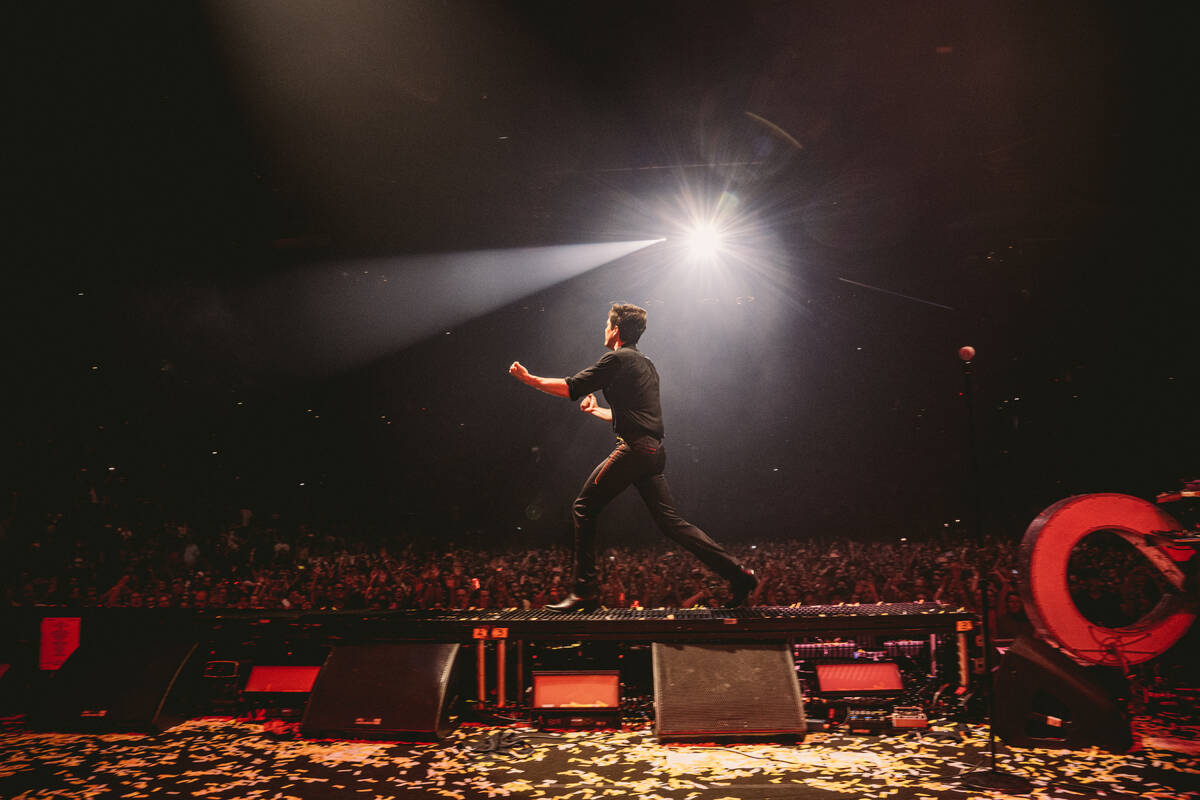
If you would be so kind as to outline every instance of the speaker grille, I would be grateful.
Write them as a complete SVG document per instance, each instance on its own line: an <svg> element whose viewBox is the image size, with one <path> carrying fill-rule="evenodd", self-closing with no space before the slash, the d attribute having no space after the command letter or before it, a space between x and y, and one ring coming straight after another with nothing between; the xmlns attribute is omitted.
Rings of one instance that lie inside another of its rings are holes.
<svg viewBox="0 0 1200 800"><path fill-rule="evenodd" d="M722 739L802 737L806 730L802 698L792 657L786 645L691 645L655 643L652 650L655 684L656 733L660 741L689 741Z"/></svg>
<svg viewBox="0 0 1200 800"><path fill-rule="evenodd" d="M459 644L379 643L363 645L338 645L331 651L314 685L301 725L301 734L311 737L339 737L397 739L436 739L445 736L453 727L450 722L454 671Z"/></svg>

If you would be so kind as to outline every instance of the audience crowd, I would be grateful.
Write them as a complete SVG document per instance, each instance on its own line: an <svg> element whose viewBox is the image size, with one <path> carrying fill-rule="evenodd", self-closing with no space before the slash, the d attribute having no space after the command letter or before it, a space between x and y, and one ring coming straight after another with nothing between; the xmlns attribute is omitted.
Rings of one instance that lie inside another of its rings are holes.
<svg viewBox="0 0 1200 800"><path fill-rule="evenodd" d="M479 533L458 542L403 535L367 535L336 525L313 526L274 514L263 518L243 509L231 523L199 525L142 514L136 522L125 519L94 493L70 512L29 513L28 504L16 503L0 524L2 603L9 606L72 606L319 611L361 609L523 609L559 601L570 588L569 530L553 546L485 546ZM729 544L731 550L762 579L751 603L770 606L932 601L979 611L983 580L990 581L994 627L999 636L1013 636L1029 627L1018 592L1018 536L975 538L959 530L935 536L900 538L885 542L816 536ZM719 606L728 595L726 584L655 532L648 532L644 544L613 546L603 552L602 602L609 607L668 607ZM1127 624L1140 618L1159 601L1161 585L1151 565L1114 537L1077 548L1070 572L1072 591L1084 613L1103 625Z"/></svg>

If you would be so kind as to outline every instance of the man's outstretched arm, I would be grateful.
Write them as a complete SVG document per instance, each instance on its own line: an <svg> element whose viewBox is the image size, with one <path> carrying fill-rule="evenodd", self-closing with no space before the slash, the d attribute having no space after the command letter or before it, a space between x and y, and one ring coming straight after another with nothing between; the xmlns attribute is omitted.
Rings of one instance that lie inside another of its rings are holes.
<svg viewBox="0 0 1200 800"><path fill-rule="evenodd" d="M562 378L545 378L533 375L519 362L515 361L509 368L509 373L522 382L538 390L556 397L567 399L570 397L566 381Z"/></svg>

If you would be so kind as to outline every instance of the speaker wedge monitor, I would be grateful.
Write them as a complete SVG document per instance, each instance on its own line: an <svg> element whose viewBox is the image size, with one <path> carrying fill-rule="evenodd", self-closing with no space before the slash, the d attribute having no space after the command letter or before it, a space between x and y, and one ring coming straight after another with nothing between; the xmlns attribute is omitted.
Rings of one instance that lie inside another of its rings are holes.
<svg viewBox="0 0 1200 800"><path fill-rule="evenodd" d="M455 715L459 643L371 643L338 645L331 650L314 684L301 724L301 734L310 738L354 738L428 741L444 738L458 724Z"/></svg>
<svg viewBox="0 0 1200 800"><path fill-rule="evenodd" d="M801 739L807 730L802 696L791 651L786 644L743 644L733 645L654 643L652 650L656 718L655 731L660 742L762 739Z"/></svg>
<svg viewBox="0 0 1200 800"><path fill-rule="evenodd" d="M1131 725L1125 710L1105 688L1076 663L1045 642L1025 635L1017 638L1001 659L995 682L995 711L992 723L997 736L1015 746L1075 749L1093 746L1114 752L1126 752L1132 745Z"/></svg>
<svg viewBox="0 0 1200 800"><path fill-rule="evenodd" d="M30 725L37 730L75 732L158 732L187 719L195 692L189 687L193 676L188 668L198 643L187 639L162 640L157 637L139 638L131 634L105 641L86 641L73 651L45 684L30 713Z"/></svg>

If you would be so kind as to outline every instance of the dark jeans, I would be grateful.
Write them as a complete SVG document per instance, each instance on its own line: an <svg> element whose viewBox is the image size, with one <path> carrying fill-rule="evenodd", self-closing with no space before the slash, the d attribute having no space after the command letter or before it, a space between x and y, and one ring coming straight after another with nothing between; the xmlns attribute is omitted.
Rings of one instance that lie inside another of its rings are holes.
<svg viewBox="0 0 1200 800"><path fill-rule="evenodd" d="M714 572L727 580L732 580L741 574L741 565L721 546L700 529L683 519L678 512L664 474L666 452L660 441L648 436L627 442L619 440L616 448L591 474L574 503L572 510L575 534L574 551L574 592L581 596L594 596L598 591L597 546L597 520L604 507L631 484L636 487L658 528L668 537L695 555Z"/></svg>

